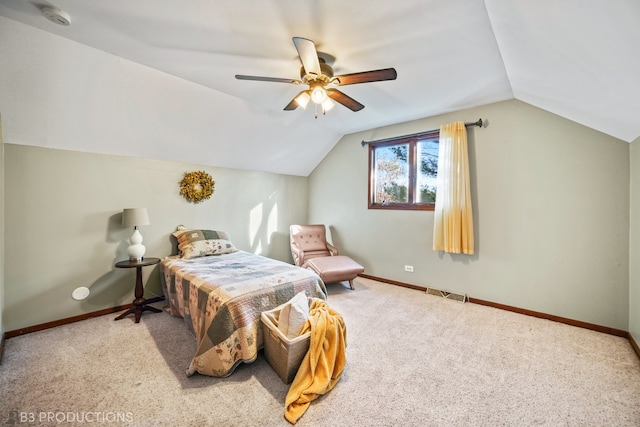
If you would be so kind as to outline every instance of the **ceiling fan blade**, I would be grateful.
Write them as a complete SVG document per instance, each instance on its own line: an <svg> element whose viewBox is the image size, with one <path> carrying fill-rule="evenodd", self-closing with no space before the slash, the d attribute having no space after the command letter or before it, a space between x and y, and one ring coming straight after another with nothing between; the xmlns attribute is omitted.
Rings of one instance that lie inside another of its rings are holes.
<svg viewBox="0 0 640 427"><path fill-rule="evenodd" d="M302 81L295 79L282 78L266 77L259 76L239 75L235 75L235 78L241 80L250 80L255 81L274 82L285 83L296 84L302 84Z"/></svg>
<svg viewBox="0 0 640 427"><path fill-rule="evenodd" d="M346 85L379 81L394 80L397 78L397 71L393 68L388 68L384 69L376 70L340 75L334 77L332 81L340 85Z"/></svg>
<svg viewBox="0 0 640 427"><path fill-rule="evenodd" d="M293 37L293 41L296 48L302 64L306 73L318 76L322 74L315 44L314 42L308 39L299 37Z"/></svg>
<svg viewBox="0 0 640 427"><path fill-rule="evenodd" d="M342 92L336 89L326 89L327 95L332 99L350 109L355 112L356 111L361 111L365 106Z"/></svg>

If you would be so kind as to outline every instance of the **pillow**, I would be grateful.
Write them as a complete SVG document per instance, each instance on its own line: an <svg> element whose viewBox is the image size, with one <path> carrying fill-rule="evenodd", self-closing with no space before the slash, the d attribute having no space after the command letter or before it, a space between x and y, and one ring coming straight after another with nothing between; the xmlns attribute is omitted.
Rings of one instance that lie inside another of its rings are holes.
<svg viewBox="0 0 640 427"><path fill-rule="evenodd" d="M295 295L290 301L283 305L278 318L278 328L287 338L292 339L298 336L308 318L309 312L309 304L304 290Z"/></svg>
<svg viewBox="0 0 640 427"><path fill-rule="evenodd" d="M235 252L239 250L231 243L229 234L223 231L186 229L184 226L179 226L176 232L172 233L176 238L178 243L178 248L181 258L188 259L205 256L225 254Z"/></svg>

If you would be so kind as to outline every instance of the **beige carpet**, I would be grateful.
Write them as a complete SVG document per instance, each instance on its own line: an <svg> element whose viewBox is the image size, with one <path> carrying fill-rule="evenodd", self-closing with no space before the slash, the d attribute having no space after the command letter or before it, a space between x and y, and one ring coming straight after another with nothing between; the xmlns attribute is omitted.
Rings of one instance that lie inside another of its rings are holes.
<svg viewBox="0 0 640 427"><path fill-rule="evenodd" d="M329 304L343 314L348 330L347 367L343 378L328 395L314 402L296 425L300 426L640 426L640 362L626 339L473 304L463 304L420 292L357 278L355 292L340 284L329 285ZM8 340L0 372L0 425L260 426L289 426L283 417L287 389L261 355L255 363L239 367L232 376L222 379L200 376L186 377L184 372L195 349L195 341L181 320L166 313L156 314L144 313L140 324L134 324L132 316L114 323L112 314Z"/></svg>

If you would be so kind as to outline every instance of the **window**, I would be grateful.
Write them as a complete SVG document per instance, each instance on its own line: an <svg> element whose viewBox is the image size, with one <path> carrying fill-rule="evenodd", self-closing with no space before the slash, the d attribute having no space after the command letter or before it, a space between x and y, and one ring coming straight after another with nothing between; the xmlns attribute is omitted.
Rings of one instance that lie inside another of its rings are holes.
<svg viewBox="0 0 640 427"><path fill-rule="evenodd" d="M369 209L428 210L434 210L435 203L438 156L439 130L369 143Z"/></svg>

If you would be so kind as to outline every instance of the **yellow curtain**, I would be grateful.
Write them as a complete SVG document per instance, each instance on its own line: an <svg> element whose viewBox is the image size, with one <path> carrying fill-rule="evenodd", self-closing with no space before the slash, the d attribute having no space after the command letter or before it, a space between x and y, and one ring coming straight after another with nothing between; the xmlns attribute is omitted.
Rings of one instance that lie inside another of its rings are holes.
<svg viewBox="0 0 640 427"><path fill-rule="evenodd" d="M474 254L474 237L472 207L470 190L467 133L463 121L442 125L440 131L438 168L434 226L434 233L433 250L438 251L469 254Z"/></svg>

